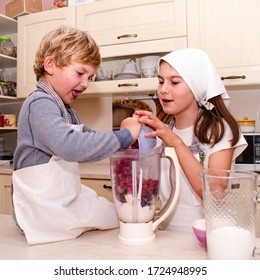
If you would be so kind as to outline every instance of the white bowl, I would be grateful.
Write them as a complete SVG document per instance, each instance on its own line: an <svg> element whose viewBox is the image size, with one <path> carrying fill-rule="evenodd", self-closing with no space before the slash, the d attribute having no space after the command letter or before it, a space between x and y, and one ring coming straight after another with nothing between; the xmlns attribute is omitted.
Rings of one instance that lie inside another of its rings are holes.
<svg viewBox="0 0 260 280"><path fill-rule="evenodd" d="M157 69L159 60L160 58L160 56L147 56L140 58L139 62L140 68L141 70L145 69L149 69L153 68Z"/></svg>
<svg viewBox="0 0 260 280"><path fill-rule="evenodd" d="M157 76L157 72L156 68L148 68L146 69L142 69L141 74L142 77L148 78L155 77Z"/></svg>
<svg viewBox="0 0 260 280"><path fill-rule="evenodd" d="M139 78L142 76L138 73L117 73L119 74L115 74L114 79L115 80L131 79Z"/></svg>

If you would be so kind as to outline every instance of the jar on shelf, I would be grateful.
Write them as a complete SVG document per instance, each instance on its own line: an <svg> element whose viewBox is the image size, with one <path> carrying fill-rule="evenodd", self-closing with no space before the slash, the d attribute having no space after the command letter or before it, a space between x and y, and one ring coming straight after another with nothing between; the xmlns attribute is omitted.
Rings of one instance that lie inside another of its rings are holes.
<svg viewBox="0 0 260 280"><path fill-rule="evenodd" d="M0 53L8 56L14 56L15 54L15 47L12 41L11 42L11 38L7 36L0 36Z"/></svg>
<svg viewBox="0 0 260 280"><path fill-rule="evenodd" d="M4 120L4 115L0 113L0 127L4 127L4 123L5 125Z"/></svg>
<svg viewBox="0 0 260 280"><path fill-rule="evenodd" d="M1 81L0 84L0 95L8 96L9 95L9 91L7 82L5 82Z"/></svg>

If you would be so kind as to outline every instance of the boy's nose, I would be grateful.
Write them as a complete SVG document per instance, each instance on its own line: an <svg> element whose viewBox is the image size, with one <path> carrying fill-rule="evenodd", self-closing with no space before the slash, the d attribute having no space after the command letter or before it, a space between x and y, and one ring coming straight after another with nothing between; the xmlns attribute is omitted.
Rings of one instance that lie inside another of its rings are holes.
<svg viewBox="0 0 260 280"><path fill-rule="evenodd" d="M85 88L85 90L88 86L89 84L89 79L85 77L84 77L81 82L81 86Z"/></svg>

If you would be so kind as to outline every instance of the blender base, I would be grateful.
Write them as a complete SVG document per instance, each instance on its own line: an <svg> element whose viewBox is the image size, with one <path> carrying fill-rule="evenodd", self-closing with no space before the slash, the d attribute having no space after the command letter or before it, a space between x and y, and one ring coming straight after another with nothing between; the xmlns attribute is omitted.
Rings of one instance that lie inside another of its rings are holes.
<svg viewBox="0 0 260 280"><path fill-rule="evenodd" d="M155 237L155 235L153 229L153 221L152 221L145 223L125 223L120 221L120 228L119 237L118 235L119 240L122 244L131 245L137 245L135 246L141 245L148 244L154 241Z"/></svg>

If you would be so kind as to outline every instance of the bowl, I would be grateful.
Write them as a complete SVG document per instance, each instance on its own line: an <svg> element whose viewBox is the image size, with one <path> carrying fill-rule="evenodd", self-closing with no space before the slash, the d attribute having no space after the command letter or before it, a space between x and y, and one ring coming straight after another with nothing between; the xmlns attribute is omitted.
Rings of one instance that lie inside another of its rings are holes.
<svg viewBox="0 0 260 280"><path fill-rule="evenodd" d="M146 69L152 68L156 69L158 67L160 56L143 56L145 57L141 57L139 61L140 68L141 70Z"/></svg>
<svg viewBox="0 0 260 280"><path fill-rule="evenodd" d="M130 73L119 73L114 76L114 80L118 80L129 79L134 79L139 78L142 76L138 73L132 73L128 72Z"/></svg>
<svg viewBox="0 0 260 280"><path fill-rule="evenodd" d="M157 75L157 71L156 68L146 68L148 69L143 69L141 72L141 76L145 78L149 78L158 76Z"/></svg>
<svg viewBox="0 0 260 280"><path fill-rule="evenodd" d="M203 248L207 249L206 229L206 226L205 219L199 219L201 220L197 220L192 223L192 228L194 233Z"/></svg>

